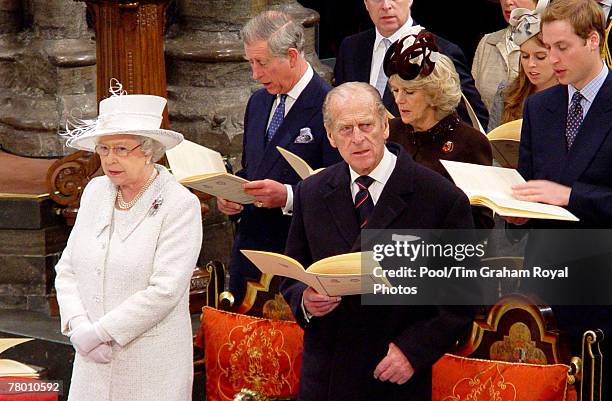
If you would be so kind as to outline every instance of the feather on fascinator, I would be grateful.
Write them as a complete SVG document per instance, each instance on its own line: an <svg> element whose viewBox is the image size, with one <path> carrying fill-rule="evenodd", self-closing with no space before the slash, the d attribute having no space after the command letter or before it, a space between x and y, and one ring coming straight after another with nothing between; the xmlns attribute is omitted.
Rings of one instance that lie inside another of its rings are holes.
<svg viewBox="0 0 612 401"><path fill-rule="evenodd" d="M386 52L383 64L384 72L389 77L397 73L404 80L412 80L419 76L427 77L434 71L435 63L439 58L440 54L434 38L433 34L422 28L417 34L410 34L393 43Z"/></svg>
<svg viewBox="0 0 612 401"><path fill-rule="evenodd" d="M65 131L59 134L67 139L67 145L77 149L94 152L98 137L111 135L126 134L148 137L158 141L164 146L166 150L178 145L183 139L183 135L177 132L160 128L167 100L159 96L138 94L128 95L119 81L113 78L110 82L109 92L111 96L99 102L99 116L95 119L83 119L75 116L72 110L66 121Z"/></svg>
<svg viewBox="0 0 612 401"><path fill-rule="evenodd" d="M544 10L549 4L549 0L539 0L535 9L536 10L532 10L524 8L515 8L511 13L509 22L512 29L510 39L518 46L520 46L528 40L538 34L541 30L541 15Z"/></svg>

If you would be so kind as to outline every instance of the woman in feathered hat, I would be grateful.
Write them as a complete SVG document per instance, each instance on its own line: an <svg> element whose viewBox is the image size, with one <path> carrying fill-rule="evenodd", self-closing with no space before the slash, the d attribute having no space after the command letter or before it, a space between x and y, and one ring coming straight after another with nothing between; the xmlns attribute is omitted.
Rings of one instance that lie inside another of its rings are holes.
<svg viewBox="0 0 612 401"><path fill-rule="evenodd" d="M190 279L200 250L202 234L200 204L197 198L176 181L164 167L154 163L169 149L184 140L181 134L160 128L166 99L148 95L125 95L119 86L112 97L100 101L100 113L97 120L83 123L77 128L68 131L68 146L99 153L104 176L90 180L83 193L76 222L57 267L56 288L61 317L61 332L69 337L76 351L68 401L111 401L190 400L192 389L192 334L188 303Z"/></svg>
<svg viewBox="0 0 612 401"><path fill-rule="evenodd" d="M384 70L389 79L389 84L400 112L400 117L390 120L389 140L401 144L412 156L415 161L436 171L452 181L450 176L440 162L441 159L488 165L492 165L492 151L488 140L481 132L462 122L455 112L461 98L460 81L452 61L446 56L439 53L433 35L425 30L419 30L397 41L388 49L384 61ZM487 208L474 207L474 217L477 228L490 228L493 224L492 214Z"/></svg>
<svg viewBox="0 0 612 401"><path fill-rule="evenodd" d="M548 59L548 50L542 41L542 36L540 30L540 16L548 4L550 0L540 0L535 10L520 8L512 10L510 24L512 28L511 39L515 45L520 47L519 71L518 75L509 85L505 81L501 84L495 97L491 109L488 129L489 131L502 124L522 118L523 106L524 102L529 95L541 91L558 84L553 68Z"/></svg>

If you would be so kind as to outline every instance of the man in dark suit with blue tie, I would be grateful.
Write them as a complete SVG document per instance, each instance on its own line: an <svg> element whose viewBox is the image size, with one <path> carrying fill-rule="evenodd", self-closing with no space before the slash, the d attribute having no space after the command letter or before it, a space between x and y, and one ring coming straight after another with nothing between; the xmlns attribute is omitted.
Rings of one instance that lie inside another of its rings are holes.
<svg viewBox="0 0 612 401"><path fill-rule="evenodd" d="M564 207L579 218L580 222L564 222L544 220L529 220L522 218L506 218L509 222L531 228L525 257L528 265L539 264L547 258L568 261L580 260L578 255L585 252L595 255L608 253L612 244L600 244L596 237L560 230L575 229L600 229L612 227L612 76L600 57L604 34L604 15L595 0L555 0L542 14L543 41L550 49L549 58L560 84L528 98L524 107L518 169L528 183L513 187L515 197L521 200L545 203ZM582 331L589 329L603 328L606 338L603 343L604 355L604 371L610 372L610 360L612 349L612 308L608 305L586 306L558 306L553 308L560 329L571 334L573 353L579 353ZM589 273L591 282L589 288L590 292L609 291L609 283L601 276ZM582 263L579 271L599 272L592 263ZM585 295L566 290L567 297L574 295L574 302L578 304ZM603 391L604 399L610 399L612 388ZM604 383L609 381L609 373L604 375ZM540 229L557 229L554 231L544 231ZM609 259L604 268L609 269Z"/></svg>
<svg viewBox="0 0 612 401"><path fill-rule="evenodd" d="M395 116L399 115L398 109L390 89L386 85L387 79L382 68L385 53L391 43L405 36L413 25L417 25L411 17L412 0L364 0L365 6L375 27L348 37L343 40L338 51L334 73L336 86L349 81L368 82L379 90L386 108ZM470 66L463 52L457 45L439 36L435 36L436 43L441 52L452 59L461 81L461 88L474 110L482 126L486 128L488 124L488 113L475 86L470 70ZM464 121L471 125L471 121L463 100L458 107L458 112Z"/></svg>
<svg viewBox="0 0 612 401"><path fill-rule="evenodd" d="M293 187L301 179L276 149L278 145L301 157L314 169L327 166L336 162L340 159L337 151L328 144L323 125L321 107L330 86L315 73L303 56L304 36L303 27L284 13L277 11L268 11L260 14L249 21L241 31L245 49L246 58L250 63L254 79L263 84L264 88L257 91L250 98L245 112L242 163L242 169L236 174L252 182L244 185L245 191L256 198L254 205L241 205L217 197L217 205L221 212L239 219L230 261L230 291L234 294L237 304L243 299L247 279L258 279L260 271L240 253L240 249L247 249L283 252L290 223L293 200Z"/></svg>
<svg viewBox="0 0 612 401"><path fill-rule="evenodd" d="M335 88L329 93L324 105L325 125L331 144L338 149L344 160L305 180L299 185L294 198L294 213L285 253L306 266L324 258L361 249L361 229L429 229L444 228L473 229L470 205L464 193L442 176L414 162L400 145L385 142L389 134L385 108L376 89L366 83L350 82ZM406 401L431 399L431 365L453 346L462 332L470 326L473 308L463 306L362 306L360 296L329 297L300 282L286 278L281 283L281 290L297 321L304 329L304 347L298 400L303 401Z"/></svg>

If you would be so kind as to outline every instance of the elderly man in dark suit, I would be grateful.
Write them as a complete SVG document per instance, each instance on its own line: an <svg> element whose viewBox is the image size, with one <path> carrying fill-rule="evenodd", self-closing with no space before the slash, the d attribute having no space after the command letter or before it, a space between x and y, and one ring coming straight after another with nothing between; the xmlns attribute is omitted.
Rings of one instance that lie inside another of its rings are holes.
<svg viewBox="0 0 612 401"><path fill-rule="evenodd" d="M543 41L550 49L549 59L561 84L527 98L524 109L518 170L528 183L513 188L517 199L544 203L565 207L581 220L575 223L515 218L506 219L513 223L536 229L610 228L612 224L612 75L599 57L604 35L603 14L594 0L555 0L542 14ZM564 306L553 308L560 328L573 334L573 352L579 352L582 332L587 329L602 328L607 337L603 344L605 350L604 371L610 372L610 360L612 329L612 310L610 306ZM569 231L558 234L552 239L550 233L540 230L530 230L526 253L526 261L529 265L540 264L543 257L563 254L564 262L573 260L586 249L594 254L609 252L610 244L604 244L605 249L597 249L597 242L585 235L572 235ZM596 291L603 279L593 275L591 291ZM612 399L609 387L604 393L604 399ZM602 283L605 288L599 287L599 291L609 291L609 283ZM575 298L576 304L582 300ZM584 267L595 268L590 264Z"/></svg>
<svg viewBox="0 0 612 401"><path fill-rule="evenodd" d="M465 195L442 176L418 164L398 145L384 142L389 134L385 108L376 89L365 83L351 82L339 86L328 94L324 107L325 124L331 144L338 149L344 161L328 168L300 183L294 198L294 214L285 253L306 265L330 256L360 250L360 228L383 229L398 229L473 228L470 206ZM290 305L298 323L304 328L304 347L299 396L300 401L428 400L431 396L431 365L454 345L458 337L470 324L473 310L468 307L420 306L363 306L359 296L331 297L317 293L314 289L292 279L283 279L280 289Z"/></svg>
<svg viewBox="0 0 612 401"><path fill-rule="evenodd" d="M392 94L386 84L387 80L382 67L384 56L391 43L405 36L412 26L418 24L411 18L411 8L413 0L364 0L365 6L374 24L375 28L345 38L341 44L338 53L334 72L336 85L351 81L368 82L379 90L386 108L395 116L400 115ZM487 128L488 122L488 113L475 86L470 70L470 66L459 46L436 35L435 40L441 52L451 58L460 77L461 88L474 110L482 126ZM472 124L464 103L460 102L458 111L463 120Z"/></svg>
<svg viewBox="0 0 612 401"><path fill-rule="evenodd" d="M330 87L312 68L303 56L304 34L302 26L280 11L266 11L255 17L246 24L242 31L246 57L251 66L253 78L265 86L250 97L245 113L242 162L242 169L236 174L252 182L244 185L246 192L255 196L256 202L252 205L241 205L218 197L217 204L221 212L239 219L230 262L230 290L234 295L237 303L243 299L247 279L257 279L260 275L259 270L239 252L240 248L280 252L284 250L293 202L293 186L301 179L275 148L280 146L300 156L314 169L336 163L340 158L337 151L330 146L326 138L322 118L322 104Z"/></svg>

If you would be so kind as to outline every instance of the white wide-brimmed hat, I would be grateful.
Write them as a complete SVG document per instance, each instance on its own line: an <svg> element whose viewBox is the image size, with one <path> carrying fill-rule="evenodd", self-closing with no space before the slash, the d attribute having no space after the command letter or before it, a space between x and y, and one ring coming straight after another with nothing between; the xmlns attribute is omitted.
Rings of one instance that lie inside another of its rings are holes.
<svg viewBox="0 0 612 401"><path fill-rule="evenodd" d="M177 132L160 128L162 121L162 116L167 100L159 96L138 94L128 95L117 80L113 79L109 91L112 95L99 103L99 116L93 120L83 120L75 118L69 118L66 124L66 132L61 135L69 137L66 144L73 148L93 152L95 148L98 137L112 135L125 134L149 137L159 142L168 150L183 141L183 135Z"/></svg>

